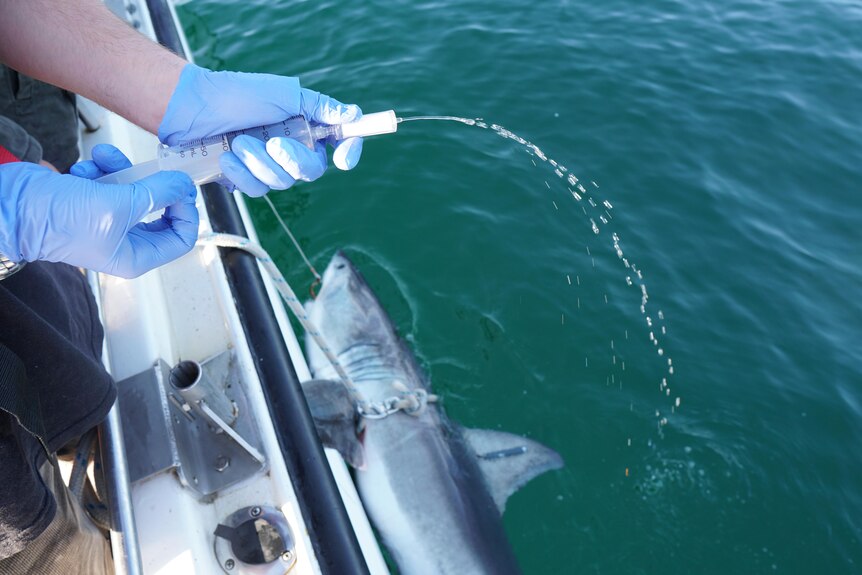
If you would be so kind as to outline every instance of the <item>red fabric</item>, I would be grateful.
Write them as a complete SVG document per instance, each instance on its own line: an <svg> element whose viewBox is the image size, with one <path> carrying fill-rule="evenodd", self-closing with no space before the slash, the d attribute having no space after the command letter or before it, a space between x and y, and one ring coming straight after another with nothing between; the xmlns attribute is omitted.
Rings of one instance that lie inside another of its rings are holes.
<svg viewBox="0 0 862 575"><path fill-rule="evenodd" d="M21 161L4 147L0 144L0 164L4 164L9 163Z"/></svg>

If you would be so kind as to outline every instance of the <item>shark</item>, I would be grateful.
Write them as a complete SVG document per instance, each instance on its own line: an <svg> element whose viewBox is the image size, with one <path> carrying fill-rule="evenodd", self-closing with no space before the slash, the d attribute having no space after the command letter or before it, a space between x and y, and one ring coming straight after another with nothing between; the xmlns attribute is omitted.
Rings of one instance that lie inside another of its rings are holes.
<svg viewBox="0 0 862 575"><path fill-rule="evenodd" d="M497 430L467 429L449 420L432 393L430 383L365 279L347 256L340 251L333 256L323 275L322 287L317 297L305 304L306 314L353 383L348 387L312 337L306 337L306 354L313 379L302 384L323 445L337 449L355 470L355 483L366 511L402 575L492 574L497 575L521 573L501 519L509 497L535 476L563 466L562 458L554 451L530 439ZM384 415L369 409L369 405L393 405L391 398L411 398L408 409L400 409Z"/></svg>

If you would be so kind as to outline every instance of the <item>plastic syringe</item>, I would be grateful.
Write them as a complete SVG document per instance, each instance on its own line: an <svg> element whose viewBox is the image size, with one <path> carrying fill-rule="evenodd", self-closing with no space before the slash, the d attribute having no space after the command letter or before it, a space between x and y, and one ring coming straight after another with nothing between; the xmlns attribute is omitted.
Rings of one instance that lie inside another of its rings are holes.
<svg viewBox="0 0 862 575"><path fill-rule="evenodd" d="M129 168L100 177L96 181L103 183L122 184L131 183L160 171L175 170L185 172L198 185L218 180L222 177L219 158L228 151L234 138L240 135L249 135L265 142L274 137L288 137L301 142L313 150L316 141L332 136L337 140L353 137L363 137L396 132L399 120L392 110L364 115L358 120L346 124L324 125L312 125L302 116L295 116L274 124L226 133L173 146L159 145L156 159L134 165Z"/></svg>

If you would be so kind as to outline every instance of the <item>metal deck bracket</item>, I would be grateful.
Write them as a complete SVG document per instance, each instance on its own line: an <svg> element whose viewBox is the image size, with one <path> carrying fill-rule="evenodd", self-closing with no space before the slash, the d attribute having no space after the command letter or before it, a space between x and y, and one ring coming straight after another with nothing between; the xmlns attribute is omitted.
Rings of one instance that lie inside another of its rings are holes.
<svg viewBox="0 0 862 575"><path fill-rule="evenodd" d="M131 483L137 482L174 467L182 484L204 497L247 478L264 469L266 461L261 449L258 431L250 410L236 364L230 351L226 351L202 363L183 361L172 370L164 361L158 360L153 368L119 382L118 388Z"/></svg>

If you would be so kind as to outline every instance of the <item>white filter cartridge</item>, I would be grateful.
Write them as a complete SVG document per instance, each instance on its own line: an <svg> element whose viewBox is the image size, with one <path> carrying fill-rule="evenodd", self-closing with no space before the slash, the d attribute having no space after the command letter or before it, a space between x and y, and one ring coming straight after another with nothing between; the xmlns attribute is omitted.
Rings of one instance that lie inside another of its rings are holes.
<svg viewBox="0 0 862 575"><path fill-rule="evenodd" d="M391 133L395 133L397 129L397 117L393 110L367 114L363 115L360 119L352 122L340 125L342 134L342 138L357 137L363 137Z"/></svg>

